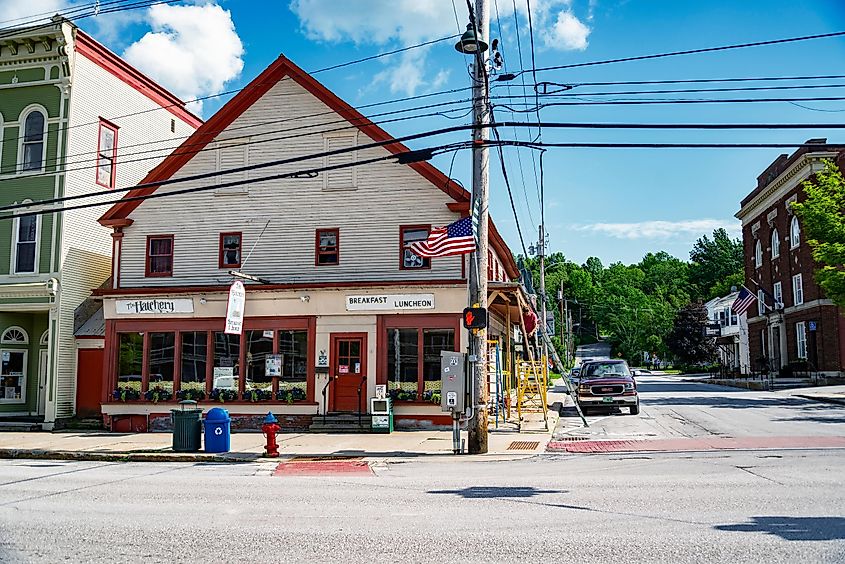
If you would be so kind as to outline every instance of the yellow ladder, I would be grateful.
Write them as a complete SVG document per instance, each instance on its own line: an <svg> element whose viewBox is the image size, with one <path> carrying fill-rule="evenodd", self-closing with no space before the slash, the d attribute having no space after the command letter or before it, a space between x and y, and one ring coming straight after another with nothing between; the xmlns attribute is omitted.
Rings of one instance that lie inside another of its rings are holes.
<svg viewBox="0 0 845 564"><path fill-rule="evenodd" d="M521 430L524 422L524 415L530 413L538 413L542 415L544 426L548 431L547 404L547 381L548 375L547 362L545 358L538 362L520 362L518 369L517 394L517 413L519 426Z"/></svg>

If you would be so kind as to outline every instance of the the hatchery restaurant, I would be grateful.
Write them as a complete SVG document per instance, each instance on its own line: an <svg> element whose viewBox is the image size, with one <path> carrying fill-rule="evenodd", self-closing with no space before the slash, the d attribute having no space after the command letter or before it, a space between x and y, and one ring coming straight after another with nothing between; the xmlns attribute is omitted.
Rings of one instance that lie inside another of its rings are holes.
<svg viewBox="0 0 845 564"><path fill-rule="evenodd" d="M231 413L234 429L257 429L268 411L272 411L287 430L308 430L317 415L339 413L366 414L377 384L385 384L394 402L396 428L429 428L449 425L451 420L440 411L440 351L466 350L468 337L459 315L466 305L466 284L459 282L407 286L370 285L345 288L288 288L247 285L243 329L241 335L224 333L229 287L200 289L189 293L133 293L104 294L105 338L102 412L107 427L114 431L164 430L170 427L170 413L180 399L195 399L203 409L223 406ZM490 339L499 343L502 351L513 350L507 326L519 323L518 287L515 283L493 282Z"/></svg>

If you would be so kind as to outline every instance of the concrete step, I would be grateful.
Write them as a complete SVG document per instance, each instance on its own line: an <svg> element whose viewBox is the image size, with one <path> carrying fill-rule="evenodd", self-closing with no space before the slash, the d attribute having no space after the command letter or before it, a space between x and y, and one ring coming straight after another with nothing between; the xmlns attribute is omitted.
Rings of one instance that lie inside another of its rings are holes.
<svg viewBox="0 0 845 564"><path fill-rule="evenodd" d="M327 433L331 434L344 433L368 433L372 431L370 425L363 425L360 427L356 426L342 426L326 424L327 425L322 425L312 424L308 431L315 433Z"/></svg>
<svg viewBox="0 0 845 564"><path fill-rule="evenodd" d="M41 424L29 421L0 421L0 431L20 432L37 431L41 431L42 429Z"/></svg>
<svg viewBox="0 0 845 564"><path fill-rule="evenodd" d="M342 433L346 432L353 433L369 432L371 427L371 416L363 413L360 417L356 414L340 413L330 413L326 415L324 420L323 416L316 416L312 421L312 425L308 428L311 432L334 433Z"/></svg>

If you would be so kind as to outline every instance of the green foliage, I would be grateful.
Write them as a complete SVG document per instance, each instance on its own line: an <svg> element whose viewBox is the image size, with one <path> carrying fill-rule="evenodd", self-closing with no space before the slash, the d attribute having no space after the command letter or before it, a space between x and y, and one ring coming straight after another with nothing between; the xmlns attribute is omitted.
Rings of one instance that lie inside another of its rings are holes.
<svg viewBox="0 0 845 564"><path fill-rule="evenodd" d="M708 320L706 308L700 304L690 304L678 311L673 324L673 328L665 340L667 347L682 364L693 364L712 361L716 352L715 339L705 336L705 330Z"/></svg>
<svg viewBox="0 0 845 564"><path fill-rule="evenodd" d="M826 161L824 170L817 174L815 182L807 181L802 185L807 197L803 203L794 203L792 207L800 221L802 232L802 236L806 238L812 250L813 258L819 267L815 274L816 281L823 289L827 297L840 307L845 307L845 212L845 180L840 169L832 161Z"/></svg>
<svg viewBox="0 0 845 564"><path fill-rule="evenodd" d="M694 290L692 298L707 300L728 294L730 290L729 279L735 285L741 285L744 279L744 262L742 242L738 239L731 239L725 230L721 228L713 231L713 240L705 236L698 239L690 252L690 280L695 281L692 285Z"/></svg>

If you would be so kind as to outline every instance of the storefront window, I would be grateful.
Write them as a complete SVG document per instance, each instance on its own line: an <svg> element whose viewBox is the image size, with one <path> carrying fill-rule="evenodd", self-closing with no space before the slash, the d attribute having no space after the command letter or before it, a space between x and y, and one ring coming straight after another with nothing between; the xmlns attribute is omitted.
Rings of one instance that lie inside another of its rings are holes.
<svg viewBox="0 0 845 564"><path fill-rule="evenodd" d="M240 342L240 336L227 334L220 332L214 332L214 339L213 388L233 390L238 390Z"/></svg>
<svg viewBox="0 0 845 564"><path fill-rule="evenodd" d="M267 357L273 354L273 338L274 332L270 330L251 330L246 332L246 391L255 390L268 394L272 392L272 377L268 376L266 372ZM256 399L272 399L268 397Z"/></svg>
<svg viewBox="0 0 845 564"><path fill-rule="evenodd" d="M119 351L117 381L117 386L130 388L140 392L141 388L143 357L143 333L132 332L134 333L118 333Z"/></svg>
<svg viewBox="0 0 845 564"><path fill-rule="evenodd" d="M26 377L25 373L26 359L26 351L20 350L2 350L2 363L0 363L0 400L22 401L25 399Z"/></svg>
<svg viewBox="0 0 845 564"><path fill-rule="evenodd" d="M151 332L150 337L148 356L149 370L149 381L148 385L150 390L160 388L172 393L173 389L175 358L175 333L171 332L162 333L160 332Z"/></svg>
<svg viewBox="0 0 845 564"><path fill-rule="evenodd" d="M290 394L290 398L286 395L280 399L293 401L304 400L306 392L307 362L307 330L279 330L279 353L281 357L281 375L278 388L281 394Z"/></svg>
<svg viewBox="0 0 845 564"><path fill-rule="evenodd" d="M181 332L181 390L190 390L205 391L207 359L207 332Z"/></svg>
<svg viewBox="0 0 845 564"><path fill-rule="evenodd" d="M393 399L411 401L417 400L419 373L419 340L418 329L389 329L387 333L388 343L388 389Z"/></svg>
<svg viewBox="0 0 845 564"><path fill-rule="evenodd" d="M441 351L454 351L454 329L423 329L423 348L424 352L423 361L423 373L424 395L423 399L427 400L431 400L432 393L441 391L441 376L440 372L441 362Z"/></svg>

